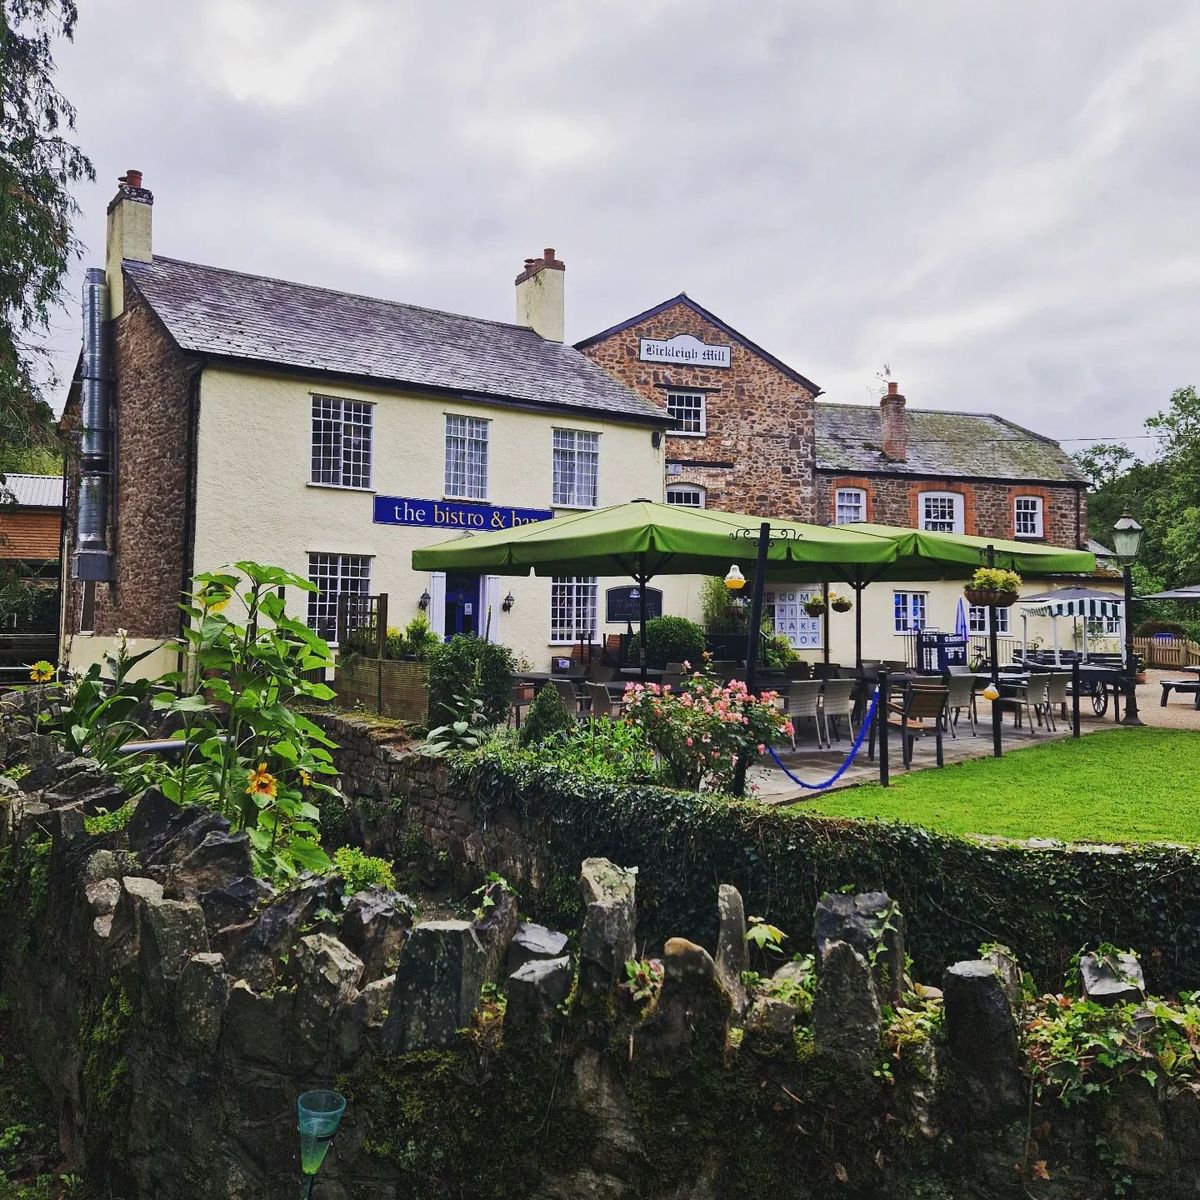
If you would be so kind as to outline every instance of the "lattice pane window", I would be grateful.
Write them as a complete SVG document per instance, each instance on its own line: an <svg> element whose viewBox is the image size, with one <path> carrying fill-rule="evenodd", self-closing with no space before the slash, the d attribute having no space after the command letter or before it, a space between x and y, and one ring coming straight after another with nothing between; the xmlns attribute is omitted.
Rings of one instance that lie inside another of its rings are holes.
<svg viewBox="0 0 1200 1200"><path fill-rule="evenodd" d="M319 590L308 595L308 624L328 641L336 639L338 596L343 593L366 596L370 589L370 556L327 553L310 553L308 578Z"/></svg>
<svg viewBox="0 0 1200 1200"><path fill-rule="evenodd" d="M854 522L861 522L866 520L866 494L863 489L853 488L837 489L835 505L835 524L839 525Z"/></svg>
<svg viewBox="0 0 1200 1200"><path fill-rule="evenodd" d="M1015 500L1015 532L1018 537L1043 537L1043 504L1041 496L1018 496Z"/></svg>
<svg viewBox="0 0 1200 1200"><path fill-rule="evenodd" d="M699 485L687 484L677 484L666 487L666 502L671 505L700 509L705 508L705 489Z"/></svg>
<svg viewBox="0 0 1200 1200"><path fill-rule="evenodd" d="M371 484L373 406L364 402L340 398L313 395L312 405L311 483L356 488L369 488Z"/></svg>
<svg viewBox="0 0 1200 1200"><path fill-rule="evenodd" d="M987 606L970 605L968 609L968 628L970 633L984 635L989 632L987 617L989 610ZM1010 610L1006 608L996 608L996 632L1001 635L1008 635L1010 631Z"/></svg>
<svg viewBox="0 0 1200 1200"><path fill-rule="evenodd" d="M706 398L704 392L669 391L667 395L667 407L672 423L670 431L677 434L702 435L706 433Z"/></svg>
<svg viewBox="0 0 1200 1200"><path fill-rule="evenodd" d="M962 506L962 496L950 493L923 493L921 497L921 527L926 530L951 533L963 533Z"/></svg>
<svg viewBox="0 0 1200 1200"><path fill-rule="evenodd" d="M597 577L556 577L552 579L551 600L551 643L569 643L593 640L597 627Z"/></svg>
<svg viewBox="0 0 1200 1200"><path fill-rule="evenodd" d="M487 496L488 456L488 422L480 418L452 415L446 415L445 475L445 495L450 498L485 500Z"/></svg>
<svg viewBox="0 0 1200 1200"><path fill-rule="evenodd" d="M894 596L894 629L896 633L917 632L926 626L927 603L928 593L919 592L895 591Z"/></svg>
<svg viewBox="0 0 1200 1200"><path fill-rule="evenodd" d="M597 503L598 477L599 434L572 430L554 429L553 434L553 506L595 507Z"/></svg>

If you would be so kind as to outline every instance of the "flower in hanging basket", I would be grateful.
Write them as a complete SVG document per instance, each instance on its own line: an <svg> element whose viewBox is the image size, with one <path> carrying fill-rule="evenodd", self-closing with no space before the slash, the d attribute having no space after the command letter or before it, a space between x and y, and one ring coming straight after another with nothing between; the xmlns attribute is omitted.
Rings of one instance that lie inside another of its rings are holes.
<svg viewBox="0 0 1200 1200"><path fill-rule="evenodd" d="M847 597L838 594L830 593L830 606L834 611L843 613L852 610L852 601Z"/></svg>
<svg viewBox="0 0 1200 1200"><path fill-rule="evenodd" d="M978 606L1009 607L1016 602L1022 581L1019 575L1013 571L985 567L977 569L969 582L964 588L964 593L971 604Z"/></svg>
<svg viewBox="0 0 1200 1200"><path fill-rule="evenodd" d="M804 609L806 613L809 617L819 617L825 614L826 610L826 606L823 598L819 596L814 596L804 603Z"/></svg>

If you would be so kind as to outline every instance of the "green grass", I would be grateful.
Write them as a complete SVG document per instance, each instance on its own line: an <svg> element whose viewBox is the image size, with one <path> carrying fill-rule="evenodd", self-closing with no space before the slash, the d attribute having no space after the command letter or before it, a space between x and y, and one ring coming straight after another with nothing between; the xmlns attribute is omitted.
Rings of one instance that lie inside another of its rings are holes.
<svg viewBox="0 0 1200 1200"><path fill-rule="evenodd" d="M897 821L951 834L993 835L1021 839L1043 837L1069 841L1121 843L1167 842L1200 844L1200 732L1145 728L1107 731L1011 752L1000 759L977 759L944 768L905 773L893 766L892 787L885 789L873 784L828 793L795 806L803 811L839 817L863 817Z"/></svg>

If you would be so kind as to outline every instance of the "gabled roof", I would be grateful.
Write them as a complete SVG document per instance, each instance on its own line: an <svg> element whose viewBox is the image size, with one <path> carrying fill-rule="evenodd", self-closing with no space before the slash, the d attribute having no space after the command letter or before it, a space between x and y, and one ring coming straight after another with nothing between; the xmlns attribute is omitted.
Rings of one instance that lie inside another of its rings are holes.
<svg viewBox="0 0 1200 1200"><path fill-rule="evenodd" d="M992 414L906 408L907 432L907 461L891 461L882 455L880 413L875 406L818 402L816 409L816 457L818 470L916 476L1083 483L1086 479L1079 467L1055 441Z"/></svg>
<svg viewBox="0 0 1200 1200"><path fill-rule="evenodd" d="M152 263L124 260L124 273L183 351L249 364L263 364L466 395L498 403L515 403L581 411L660 426L667 416L650 401L623 385L572 347L544 339L528 327L460 315L156 256Z"/></svg>
<svg viewBox="0 0 1200 1200"><path fill-rule="evenodd" d="M615 334L625 331L678 305L686 307L751 352L768 362L786 376L802 386L815 397L821 394L821 389L814 383L786 364L682 292L677 295L630 318L576 343L576 348L582 350Z"/></svg>
<svg viewBox="0 0 1200 1200"><path fill-rule="evenodd" d="M8 472L0 474L0 505L16 505L22 507L58 509L62 507L64 481L62 475L40 475Z"/></svg>

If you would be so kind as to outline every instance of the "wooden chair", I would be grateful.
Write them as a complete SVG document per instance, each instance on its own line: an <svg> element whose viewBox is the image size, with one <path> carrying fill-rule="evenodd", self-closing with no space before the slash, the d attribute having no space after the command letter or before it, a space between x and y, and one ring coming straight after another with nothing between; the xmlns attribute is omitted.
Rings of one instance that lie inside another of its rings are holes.
<svg viewBox="0 0 1200 1200"><path fill-rule="evenodd" d="M798 719L812 719L817 737L819 747L828 742L827 733L822 727L821 694L823 680L799 680L790 682L780 694L785 711L794 728ZM792 746L795 750L795 732L792 734Z"/></svg>
<svg viewBox="0 0 1200 1200"><path fill-rule="evenodd" d="M824 680L821 705L823 722L826 736L826 745L830 744L829 730L832 721L835 736L841 737L837 721L846 720L851 739L855 737L854 720L855 694L859 682L854 677Z"/></svg>
<svg viewBox="0 0 1200 1200"><path fill-rule="evenodd" d="M906 769L911 768L915 739L933 735L936 745L936 762L938 767L944 766L943 745L943 720L949 691L945 685L929 686L913 686L901 697L890 701L885 729L898 731L902 737L903 762ZM869 759L874 759L876 736L879 725L878 720L872 724L869 742Z"/></svg>
<svg viewBox="0 0 1200 1200"><path fill-rule="evenodd" d="M962 710L966 708L970 723L972 737L976 736L977 706L975 695L976 680L973 674L960 674L956 673L947 675L946 682L948 693L946 708L947 724L953 738L957 737L956 729Z"/></svg>

